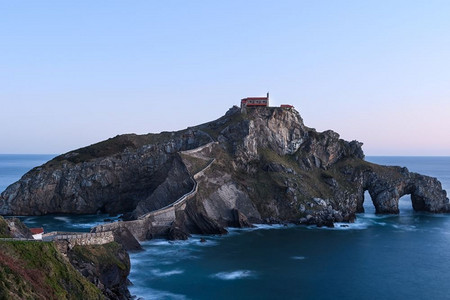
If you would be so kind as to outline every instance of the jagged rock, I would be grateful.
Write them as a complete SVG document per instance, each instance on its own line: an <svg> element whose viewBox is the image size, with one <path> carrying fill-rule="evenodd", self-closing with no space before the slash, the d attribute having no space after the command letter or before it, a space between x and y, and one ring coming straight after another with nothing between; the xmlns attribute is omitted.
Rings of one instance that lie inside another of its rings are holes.
<svg viewBox="0 0 450 300"><path fill-rule="evenodd" d="M414 210L419 211L426 211L435 213L448 212L450 211L449 201L445 190L442 190L441 183L435 178L414 173L410 173L406 168L394 167L385 167L381 172L378 167L372 167L363 171L363 189L368 190L375 206L377 213L399 214L398 204L399 200L403 195L410 194ZM362 207L361 199L358 207Z"/></svg>
<svg viewBox="0 0 450 300"><path fill-rule="evenodd" d="M177 223L184 232L188 232L194 234L226 234L227 230L223 226L219 225L216 221L207 216L202 210L198 203L192 202L187 204L186 209L182 212L177 214Z"/></svg>
<svg viewBox="0 0 450 300"><path fill-rule="evenodd" d="M190 236L190 235L177 226L171 226L169 230L167 238L170 240L187 240Z"/></svg>
<svg viewBox="0 0 450 300"><path fill-rule="evenodd" d="M129 282L127 278L131 268L129 256L125 249L118 243L103 244L105 245L76 246L72 248L67 247L66 255L73 266L85 277L103 292L107 299L120 300L132 299L127 287ZM63 240L57 243L64 243Z"/></svg>
<svg viewBox="0 0 450 300"><path fill-rule="evenodd" d="M123 248L128 251L136 251L143 250L142 246L140 244L137 240L128 229L128 228L124 227L120 227L114 230L113 229L114 241L122 245Z"/></svg>
<svg viewBox="0 0 450 300"><path fill-rule="evenodd" d="M32 233L31 232L28 227L24 224L17 218L4 218L0 216L0 237L23 238L29 239L33 239Z"/></svg>
<svg viewBox="0 0 450 300"><path fill-rule="evenodd" d="M233 221L228 225L231 227L244 228L249 227L253 227L253 225L248 221L247 217L243 214L237 209L233 209L232 212L233 217Z"/></svg>

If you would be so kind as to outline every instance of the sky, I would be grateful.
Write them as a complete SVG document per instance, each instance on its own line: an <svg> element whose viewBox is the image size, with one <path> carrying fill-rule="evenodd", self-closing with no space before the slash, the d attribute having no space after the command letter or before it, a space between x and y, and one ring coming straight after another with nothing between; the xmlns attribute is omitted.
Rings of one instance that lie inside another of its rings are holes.
<svg viewBox="0 0 450 300"><path fill-rule="evenodd" d="M270 95L272 105L291 104L299 111L306 125L321 131L331 129L339 133L344 140L361 140L366 155L450 155L450 1L350 1L280 1L81 1L7 1L0 0L0 153L43 153L60 154L124 133L145 133L178 130L219 118L233 105L239 105L241 97Z"/></svg>

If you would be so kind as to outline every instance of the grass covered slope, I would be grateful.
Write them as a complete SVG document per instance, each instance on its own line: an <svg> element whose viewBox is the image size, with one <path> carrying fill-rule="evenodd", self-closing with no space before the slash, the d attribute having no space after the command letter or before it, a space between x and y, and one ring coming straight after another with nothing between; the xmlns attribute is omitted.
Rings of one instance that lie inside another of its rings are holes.
<svg viewBox="0 0 450 300"><path fill-rule="evenodd" d="M43 242L0 241L0 299L104 299L103 293L79 273L58 251L53 243Z"/></svg>
<svg viewBox="0 0 450 300"><path fill-rule="evenodd" d="M0 238L10 238L11 236L9 231L7 222L6 222L2 216L0 216Z"/></svg>

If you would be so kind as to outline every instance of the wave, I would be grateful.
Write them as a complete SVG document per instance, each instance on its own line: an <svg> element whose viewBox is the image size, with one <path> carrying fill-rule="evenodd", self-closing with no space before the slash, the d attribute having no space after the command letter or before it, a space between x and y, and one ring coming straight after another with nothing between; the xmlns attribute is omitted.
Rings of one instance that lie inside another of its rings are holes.
<svg viewBox="0 0 450 300"><path fill-rule="evenodd" d="M199 244L208 244L208 240L206 243L202 243L198 240L184 241L151 240L149 241L140 242L145 251L141 252L131 253L130 258L132 264L136 270L142 265L152 266L171 265L175 264L186 259L191 260L199 258L198 254L203 251Z"/></svg>
<svg viewBox="0 0 450 300"><path fill-rule="evenodd" d="M252 223L253 227L243 228L237 228L231 227L227 228L228 234L225 236L232 236L237 235L243 232L249 232L261 230L267 230L284 229L289 228L296 227L299 225L291 224L253 224Z"/></svg>
<svg viewBox="0 0 450 300"><path fill-rule="evenodd" d="M170 276L184 273L184 270L176 269L168 271L162 271L159 269L155 269L151 271L152 275L159 277L166 277Z"/></svg>
<svg viewBox="0 0 450 300"><path fill-rule="evenodd" d="M53 218L56 220L62 221L68 223L70 222L70 219L67 217L58 216Z"/></svg>
<svg viewBox="0 0 450 300"><path fill-rule="evenodd" d="M403 231L416 231L418 230L416 226L412 225L393 224L392 223L392 227L394 227L396 229Z"/></svg>
<svg viewBox="0 0 450 300"><path fill-rule="evenodd" d="M36 224L38 223L36 219L34 218L25 218L21 220L23 221L21 222L24 222L26 224Z"/></svg>
<svg viewBox="0 0 450 300"><path fill-rule="evenodd" d="M301 256L292 256L291 259L298 260L303 260L307 257Z"/></svg>
<svg viewBox="0 0 450 300"><path fill-rule="evenodd" d="M256 276L255 272L248 270L235 270L237 271L225 272L221 272L211 275L210 277L219 279L224 280L234 280L247 278L247 279L251 278L255 278Z"/></svg>
<svg viewBox="0 0 450 300"><path fill-rule="evenodd" d="M250 228L248 229L259 230L277 229L279 229L288 228L297 226L293 224L252 224L256 227L252 228Z"/></svg>
<svg viewBox="0 0 450 300"><path fill-rule="evenodd" d="M71 227L78 228L91 228L96 226L100 224L102 224L102 222L98 222L94 223L75 223L71 224Z"/></svg>
<svg viewBox="0 0 450 300"><path fill-rule="evenodd" d="M138 298L136 299L155 300L162 300L160 299L169 300L188 300L188 299L185 295L172 293L170 292L148 288L138 288L131 286L128 288L133 296L133 299Z"/></svg>
<svg viewBox="0 0 450 300"><path fill-rule="evenodd" d="M342 223L338 222L334 223L334 227L317 227L316 225L312 225L306 226L306 228L316 230L362 230L366 229L370 226L370 222L358 221L354 223Z"/></svg>

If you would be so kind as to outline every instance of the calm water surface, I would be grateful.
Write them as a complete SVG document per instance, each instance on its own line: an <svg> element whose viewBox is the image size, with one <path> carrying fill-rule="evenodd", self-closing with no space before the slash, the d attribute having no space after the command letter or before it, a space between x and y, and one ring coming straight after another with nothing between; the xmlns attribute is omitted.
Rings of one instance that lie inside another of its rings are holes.
<svg viewBox="0 0 450 300"><path fill-rule="evenodd" d="M129 288L133 294L144 299L450 299L450 216L413 212L409 196L402 197L400 204L401 213L397 216L376 216L368 194L365 203L366 213L358 215L357 221L349 226L330 229L320 229L313 227L289 226L259 226L255 229L231 230L229 235L206 237L206 243L199 243L201 236L195 236L187 241L170 242L163 240L153 240L142 243L146 251L131 254L132 266L130 280L135 284ZM368 157L366 160L381 164L407 166L409 170L436 177L442 182L445 189L450 190L450 157ZM86 229L102 221L105 216L48 216L25 218L26 223L32 222L33 226L42 223L55 228L63 225L72 230ZM0 190L19 178L28 169L48 159L43 157L22 161L16 157L11 161L0 155Z"/></svg>

